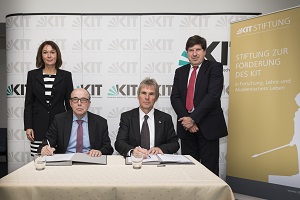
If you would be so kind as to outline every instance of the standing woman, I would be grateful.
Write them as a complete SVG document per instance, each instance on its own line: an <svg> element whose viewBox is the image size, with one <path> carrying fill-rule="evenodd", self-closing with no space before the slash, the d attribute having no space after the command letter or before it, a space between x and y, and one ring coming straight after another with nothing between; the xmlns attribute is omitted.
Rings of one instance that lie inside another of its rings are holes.
<svg viewBox="0 0 300 200"><path fill-rule="evenodd" d="M31 142L31 155L34 155L37 151L37 149L44 138L51 122L56 114L64 112L71 109L69 102L70 95L73 89L72 73L58 68L60 68L62 64L62 59L60 50L56 43L52 41L45 41L39 46L36 58L36 67L39 68L28 72L27 79L24 114L24 128L27 137Z"/></svg>

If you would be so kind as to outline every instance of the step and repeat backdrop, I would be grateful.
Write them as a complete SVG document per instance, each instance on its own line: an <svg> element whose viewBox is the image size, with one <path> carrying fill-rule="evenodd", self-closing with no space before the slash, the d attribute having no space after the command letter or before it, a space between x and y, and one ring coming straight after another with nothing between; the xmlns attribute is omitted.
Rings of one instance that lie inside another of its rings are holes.
<svg viewBox="0 0 300 200"><path fill-rule="evenodd" d="M231 33L231 58L229 111L229 131L227 169L227 181L236 192L248 194L266 199L295 199L300 200L300 69L299 65L300 39L300 6L277 12L232 24Z"/></svg>
<svg viewBox="0 0 300 200"><path fill-rule="evenodd" d="M221 100L226 119L228 115L229 68L229 56L230 22L246 19L255 14L230 14L192 15L182 14L178 15L154 14L150 15L134 14L109 14L105 15L101 14L16 14L8 15L6 19L7 51L7 100L8 108L7 112L8 142L8 159L9 173L31 161L30 144L25 135L23 121L24 100L26 88L27 72L35 68L35 59L38 47L44 40L54 40L61 49L63 61L62 69L72 72L74 87L81 87L86 89L90 92L92 99L90 111L100 115L108 120L109 132L113 147L116 138L121 113L138 106L137 89L140 81L147 77L155 78L160 86L160 97L154 107L172 115L174 124L176 120L176 115L170 104L170 97L175 69L189 62L184 48L186 41L190 36L197 34L206 38L208 43L207 54L206 58L223 63L225 82ZM220 176L225 178L226 170L227 138L222 138L220 142Z"/></svg>

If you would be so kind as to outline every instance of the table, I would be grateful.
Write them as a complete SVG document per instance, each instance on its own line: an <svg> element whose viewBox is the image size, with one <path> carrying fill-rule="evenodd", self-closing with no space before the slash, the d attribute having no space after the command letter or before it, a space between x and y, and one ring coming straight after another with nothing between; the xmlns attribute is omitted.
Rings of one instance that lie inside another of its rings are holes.
<svg viewBox="0 0 300 200"><path fill-rule="evenodd" d="M155 165L143 165L140 170L133 169L131 165L125 165L125 161L123 157L119 155L107 156L107 165L84 165L62 166L46 166L46 169L42 171L36 171L33 162L31 162L4 177L0 181L0 198L6 200L26 199L35 200L39 199L46 200L69 200L83 199L88 200L96 199L111 200L117 199L128 200L153 200L157 199L162 200L175 200L179 199L190 200L194 199L223 200L235 200L232 191L228 184L208 170L200 163L188 156L196 165L167 165L164 167L158 167Z"/></svg>

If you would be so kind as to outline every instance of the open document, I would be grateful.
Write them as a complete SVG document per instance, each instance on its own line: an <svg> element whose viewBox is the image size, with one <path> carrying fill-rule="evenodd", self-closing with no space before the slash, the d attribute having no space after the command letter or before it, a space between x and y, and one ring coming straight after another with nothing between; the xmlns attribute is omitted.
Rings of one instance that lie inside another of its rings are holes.
<svg viewBox="0 0 300 200"><path fill-rule="evenodd" d="M143 160L143 164L148 165L168 164L194 164L190 159L183 155L167 154L159 154L155 155L148 155L148 157L144 159ZM126 157L125 161L126 165L132 164L131 163L131 157Z"/></svg>
<svg viewBox="0 0 300 200"><path fill-rule="evenodd" d="M106 165L107 163L107 157L106 155L102 155L99 157L92 157L84 153L73 153L69 154L55 154L51 156L47 156L46 161L46 165L51 166L59 165L64 166L70 166L73 164L93 164Z"/></svg>

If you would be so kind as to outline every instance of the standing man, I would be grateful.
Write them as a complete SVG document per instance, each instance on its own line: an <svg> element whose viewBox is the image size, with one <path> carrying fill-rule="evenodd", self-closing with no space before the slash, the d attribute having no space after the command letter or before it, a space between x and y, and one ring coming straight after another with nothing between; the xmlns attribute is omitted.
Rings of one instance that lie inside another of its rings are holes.
<svg viewBox="0 0 300 200"><path fill-rule="evenodd" d="M176 153L179 148L178 138L175 132L173 123L170 115L161 111L154 109L154 105L159 96L159 87L157 83L154 79L146 78L140 84L138 90L138 98L140 106L136 108L121 114L120 124L115 144L115 148L122 156L129 156L132 151L134 153L141 152L145 155L152 154L162 154L164 153L169 154Z"/></svg>
<svg viewBox="0 0 300 200"><path fill-rule="evenodd" d="M228 135L227 129L221 106L220 98L222 92L224 79L223 74L223 67L221 63L205 60L206 50L207 45L205 39L195 34L186 41L186 48L188 59L190 63L177 69L175 73L171 96L171 103L178 117L177 128L177 133L181 141L181 148L182 154L190 155L218 176L219 174L219 138Z"/></svg>
<svg viewBox="0 0 300 200"><path fill-rule="evenodd" d="M53 155L54 152L62 154L67 153L76 153L74 152L86 153L92 156L111 155L113 151L108 133L108 129L107 120L100 116L92 113L88 111L91 103L90 99L90 95L87 90L81 88L77 88L71 93L70 104L72 111L70 111L56 115L50 126L45 139L40 147L42 155Z"/></svg>

